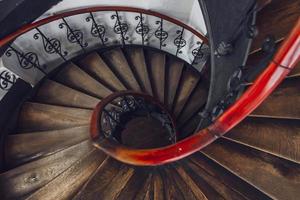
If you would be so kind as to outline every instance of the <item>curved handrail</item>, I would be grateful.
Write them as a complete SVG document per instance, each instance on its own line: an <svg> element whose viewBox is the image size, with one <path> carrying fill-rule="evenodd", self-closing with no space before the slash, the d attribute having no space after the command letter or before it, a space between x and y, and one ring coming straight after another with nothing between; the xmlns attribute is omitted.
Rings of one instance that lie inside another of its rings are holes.
<svg viewBox="0 0 300 200"><path fill-rule="evenodd" d="M264 71L237 101L228 109L211 125L207 128L202 130L191 136L175 144L161 148L142 150L129 148L115 143L103 141L94 145L116 159L129 164L145 166L148 165L159 165L178 160L200 150L220 137L230 130L239 123L261 104L280 83L300 60L300 17L290 34L280 47L272 61ZM91 119L94 121L99 119Z"/></svg>
<svg viewBox="0 0 300 200"><path fill-rule="evenodd" d="M157 12L143 9L139 8L126 7L114 6L98 6L100 7L85 8L66 12L48 17L27 25L26 25L20 29L15 32L8 35L2 39L0 39L0 48L5 46L7 44L12 41L19 36L35 28L56 20L66 17L90 12L107 11L117 11L132 12L136 12L154 16L158 17L171 22L180 26L188 30L201 39L202 39L205 44L208 44L208 39L200 33L191 27L185 24L178 20Z"/></svg>

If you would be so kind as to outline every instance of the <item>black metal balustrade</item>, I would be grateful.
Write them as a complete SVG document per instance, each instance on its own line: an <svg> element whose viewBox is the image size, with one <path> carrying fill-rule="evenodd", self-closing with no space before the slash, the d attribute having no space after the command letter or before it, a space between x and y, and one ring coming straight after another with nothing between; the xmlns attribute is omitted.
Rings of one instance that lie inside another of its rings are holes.
<svg viewBox="0 0 300 200"><path fill-rule="evenodd" d="M139 45L153 47L165 51L178 57L184 60L189 64L193 65L198 71L201 71L209 55L209 50L207 40L199 33L193 29L177 21L162 15L138 9L133 8L110 10L102 10L97 10L84 10L77 13L71 13L44 20L41 24L34 25L16 38L14 42L10 44L2 58L4 66L18 76L33 85L58 66L80 54L94 50L110 46Z"/></svg>

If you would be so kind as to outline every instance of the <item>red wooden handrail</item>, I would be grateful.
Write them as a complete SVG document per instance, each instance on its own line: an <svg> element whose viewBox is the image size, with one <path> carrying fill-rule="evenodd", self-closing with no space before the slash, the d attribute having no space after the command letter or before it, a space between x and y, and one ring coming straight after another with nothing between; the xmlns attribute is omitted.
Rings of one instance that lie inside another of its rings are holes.
<svg viewBox="0 0 300 200"><path fill-rule="evenodd" d="M158 13L153 11L137 8L128 7L112 6L103 6L99 7L85 8L57 14L35 22L24 26L15 32L8 35L2 39L0 41L0 48L17 38L19 36L33 29L43 25L62 18L80 14L92 12L105 11L115 11L134 12L141 13L158 17L171 22L180 26L188 30L198 37L203 40L204 43L208 44L208 39L200 33L191 27L187 25L176 19L170 17L166 15Z"/></svg>
<svg viewBox="0 0 300 200"><path fill-rule="evenodd" d="M160 165L181 159L205 147L230 130L239 123L261 104L280 83L293 68L300 59L300 17L290 34L280 47L272 61L264 71L237 101L228 109L211 125L207 128L202 130L195 134L175 144L160 148L143 150L130 148L105 140L99 143L95 143L94 145L116 159L125 163L144 166L151 165ZM92 119L96 121L100 119Z"/></svg>

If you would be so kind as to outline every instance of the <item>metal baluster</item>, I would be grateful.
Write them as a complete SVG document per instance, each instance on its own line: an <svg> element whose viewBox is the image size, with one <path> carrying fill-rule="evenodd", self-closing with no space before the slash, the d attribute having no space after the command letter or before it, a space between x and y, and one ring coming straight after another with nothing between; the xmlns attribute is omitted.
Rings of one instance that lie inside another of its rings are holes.
<svg viewBox="0 0 300 200"><path fill-rule="evenodd" d="M91 11L90 13L90 17L91 15L92 22L94 25L98 34L97 34L102 43L103 46L107 46L105 45L105 41L108 41L104 39L106 38L102 38L105 36L102 36L100 30L99 29L99 25L97 24L93 15ZM90 18L85 19L87 20ZM91 31L92 33L92 28ZM93 28L93 25L92 26Z"/></svg>
<svg viewBox="0 0 300 200"><path fill-rule="evenodd" d="M192 54L194 57L193 61L192 61L191 65L198 64L197 62L196 64L196 60L199 56L199 54L201 50L204 43L205 42L201 42L201 44L198 40L197 44L200 44L200 46L192 50Z"/></svg>
<svg viewBox="0 0 300 200"><path fill-rule="evenodd" d="M68 32L69 31L72 36L73 36L77 43L78 44L79 44L82 49L85 54L86 52L85 47L89 45L86 42L84 45L82 44L83 40L83 34L82 32L78 30L75 30L78 32L79 31L81 36L82 36L82 41L80 41L78 37L74 32L74 31L69 25L65 19L66 18L62 18L63 22L64 23L59 24L59 27L62 28L64 24L65 26L66 24L67 30L67 36L68 40L72 43L74 43L70 38Z"/></svg>
<svg viewBox="0 0 300 200"><path fill-rule="evenodd" d="M38 55L32 52L28 52L27 54L22 53L13 47L14 46L8 45L11 51L12 50L17 56L18 60L21 67L21 68L26 69L30 69L32 65L32 67L36 68L42 72L45 76L47 73L39 66ZM35 56L33 57L36 58L36 61L34 62L33 62L25 56L27 55L31 56ZM7 52L5 53L9 58L11 55L11 54L8 49ZM24 66L23 59L27 62L25 65ZM31 66L27 66L26 64L29 63L31 64ZM35 62L36 62L38 63L36 64Z"/></svg>
<svg viewBox="0 0 300 200"><path fill-rule="evenodd" d="M49 44L60 57L65 61L67 61L67 60L64 56L67 55L67 52L64 52L64 55L61 52L61 45L60 41L57 40L58 42L59 47L57 47L54 45L53 44L48 37L45 36L44 33L41 32L39 28L36 28L36 29L38 32L42 37L43 38L46 40L47 44ZM44 43L44 48L47 53L48 53L50 52L45 49L47 48L45 44ZM37 39L37 35L34 35L34 38Z"/></svg>
<svg viewBox="0 0 300 200"><path fill-rule="evenodd" d="M116 11L117 22L119 27L120 27L121 36L122 38L122 44L124 47L125 43L125 40L122 26L120 21L120 17L119 16L118 11Z"/></svg>
<svg viewBox="0 0 300 200"><path fill-rule="evenodd" d="M182 26L182 30L180 32L178 31L176 32L181 34L179 35L178 36L174 41L174 44L177 45L176 58L178 55L178 53L182 53L180 49L186 45L186 41L182 39L184 38L182 38L183 36L184 29Z"/></svg>

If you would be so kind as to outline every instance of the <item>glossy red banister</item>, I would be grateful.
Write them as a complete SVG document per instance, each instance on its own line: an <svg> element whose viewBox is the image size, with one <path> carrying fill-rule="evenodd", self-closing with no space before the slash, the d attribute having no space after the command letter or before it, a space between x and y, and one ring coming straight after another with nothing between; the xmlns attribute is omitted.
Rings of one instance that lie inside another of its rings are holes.
<svg viewBox="0 0 300 200"><path fill-rule="evenodd" d="M181 159L203 148L227 132L240 122L262 103L279 84L293 68L300 59L300 17L296 24L288 37L287 37L271 62L264 71L237 101L228 109L211 125L207 128L202 130L195 134L175 144L167 146L162 148L142 150L129 148L122 145L104 140L101 142L94 145L116 159L125 163L144 166L151 165L160 165ZM92 122L96 123L99 119L93 119ZM94 129L93 131L100 131Z"/></svg>

